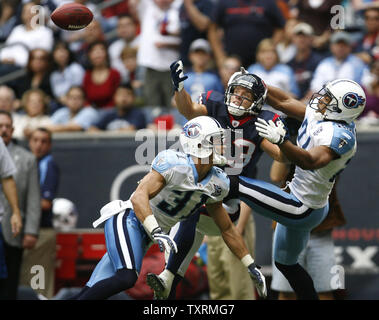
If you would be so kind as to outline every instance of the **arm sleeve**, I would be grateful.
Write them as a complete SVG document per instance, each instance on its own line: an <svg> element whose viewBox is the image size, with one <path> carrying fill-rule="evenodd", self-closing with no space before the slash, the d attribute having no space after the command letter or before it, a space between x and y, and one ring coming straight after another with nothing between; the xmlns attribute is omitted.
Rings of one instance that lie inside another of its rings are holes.
<svg viewBox="0 0 379 320"><path fill-rule="evenodd" d="M16 173L17 170L13 161L2 139L0 139L0 178L6 178L12 176Z"/></svg>
<svg viewBox="0 0 379 320"><path fill-rule="evenodd" d="M40 225L41 213L41 208L40 201L41 197L38 179L38 171L37 162L34 158L31 162L30 168L28 174L28 179L26 209L26 215L24 233L29 234L38 235Z"/></svg>
<svg viewBox="0 0 379 320"><path fill-rule="evenodd" d="M174 172L173 167L178 164L175 153L171 150L164 150L159 153L153 161L151 167L153 169L159 173L163 176L167 184L170 182L173 177Z"/></svg>

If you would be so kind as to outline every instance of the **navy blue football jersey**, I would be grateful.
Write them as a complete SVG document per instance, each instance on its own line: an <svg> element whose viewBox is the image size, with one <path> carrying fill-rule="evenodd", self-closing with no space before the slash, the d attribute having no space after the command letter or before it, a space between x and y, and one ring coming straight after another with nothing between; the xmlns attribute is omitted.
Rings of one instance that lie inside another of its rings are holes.
<svg viewBox="0 0 379 320"><path fill-rule="evenodd" d="M224 95L215 91L208 91L200 96L198 103L205 105L208 111L208 115L218 120L222 127L230 132L231 136L231 145L230 158L227 154L228 163L231 167L235 166L239 168L242 166L242 170L240 174L247 177L255 178L256 174L256 165L263 152L260 147L260 145L263 139L256 130L255 123L257 116L249 116L242 119L235 119L227 112L227 108L224 102ZM280 119L278 115L269 111L262 110L259 116L267 121ZM236 148L241 148L238 153L236 157Z"/></svg>

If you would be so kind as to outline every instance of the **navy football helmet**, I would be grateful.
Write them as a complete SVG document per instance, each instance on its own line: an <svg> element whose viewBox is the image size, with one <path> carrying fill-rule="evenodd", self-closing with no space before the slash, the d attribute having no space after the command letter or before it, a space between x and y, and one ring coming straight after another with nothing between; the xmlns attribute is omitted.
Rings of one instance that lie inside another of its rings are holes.
<svg viewBox="0 0 379 320"><path fill-rule="evenodd" d="M267 94L267 88L265 84L261 78L256 75L248 73L242 66L241 71L234 73L231 77L228 83L228 86L225 93L224 103L226 104L229 113L234 116L254 115L258 115L264 105ZM253 99L250 106L246 108L242 106L243 100L251 100L244 97L239 96L240 103L238 104L232 101L232 96L238 96L234 92L236 87L239 86L246 88L252 93Z"/></svg>

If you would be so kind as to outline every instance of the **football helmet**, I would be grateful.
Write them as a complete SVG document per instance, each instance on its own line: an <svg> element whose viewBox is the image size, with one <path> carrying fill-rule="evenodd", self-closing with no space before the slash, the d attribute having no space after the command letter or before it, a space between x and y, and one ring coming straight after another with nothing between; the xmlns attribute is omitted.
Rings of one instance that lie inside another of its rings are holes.
<svg viewBox="0 0 379 320"><path fill-rule="evenodd" d="M78 212L76 207L74 203L68 199L62 198L57 198L53 200L52 210L53 214L53 227L58 230L64 231L68 231L74 229L76 225L78 217Z"/></svg>
<svg viewBox="0 0 379 320"><path fill-rule="evenodd" d="M310 102L310 107L317 110L321 110L318 105L323 104L326 106L325 112L319 114L320 120L328 120L343 121L349 124L357 118L363 112L366 102L366 96L363 90L359 84L352 80L346 79L338 79L327 83L319 92L312 95ZM327 103L322 99L326 96L331 100Z"/></svg>
<svg viewBox="0 0 379 320"><path fill-rule="evenodd" d="M180 135L180 142L184 152L201 159L207 158L213 154L213 163L215 164L222 165L226 163L226 158L222 155L225 139L224 130L216 119L206 116L199 116L188 121L183 127L183 129Z"/></svg>
<svg viewBox="0 0 379 320"><path fill-rule="evenodd" d="M242 66L240 71L235 73L230 77L227 88L225 94L224 103L226 104L228 112L233 116L254 115L258 115L264 105L267 94L267 89L262 79L257 76L253 74L248 73ZM247 98L239 96L241 99L239 105L232 101L232 97L235 96L234 91L237 86L241 86L250 90L253 96L253 101L251 101L251 106L245 109L242 105L243 100L247 100Z"/></svg>

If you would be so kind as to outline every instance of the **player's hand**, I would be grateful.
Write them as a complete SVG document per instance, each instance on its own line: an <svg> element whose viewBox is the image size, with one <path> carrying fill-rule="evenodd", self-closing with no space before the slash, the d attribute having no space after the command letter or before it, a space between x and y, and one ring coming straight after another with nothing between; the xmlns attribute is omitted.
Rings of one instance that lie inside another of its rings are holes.
<svg viewBox="0 0 379 320"><path fill-rule="evenodd" d="M181 60L179 60L174 62L170 65L171 73L171 77L175 90L179 92L183 89L184 85L183 81L187 79L189 77L184 75L183 70L184 69L183 64Z"/></svg>
<svg viewBox="0 0 379 320"><path fill-rule="evenodd" d="M156 228L151 234L153 240L157 242L160 250L162 252L166 251L169 255L171 249L175 253L177 253L177 246L174 240L168 235L164 233L161 229L162 228Z"/></svg>
<svg viewBox="0 0 379 320"><path fill-rule="evenodd" d="M267 288L264 275L259 271L260 267L255 264L256 263L253 263L248 266L248 271L250 276L254 283L258 293L260 297L265 298L267 297Z"/></svg>
<svg viewBox="0 0 379 320"><path fill-rule="evenodd" d="M275 144L279 145L283 143L285 140L286 134L286 130L282 121L278 120L275 124L271 119L267 124L266 120L263 119L259 117L255 123L256 128L260 136Z"/></svg>

